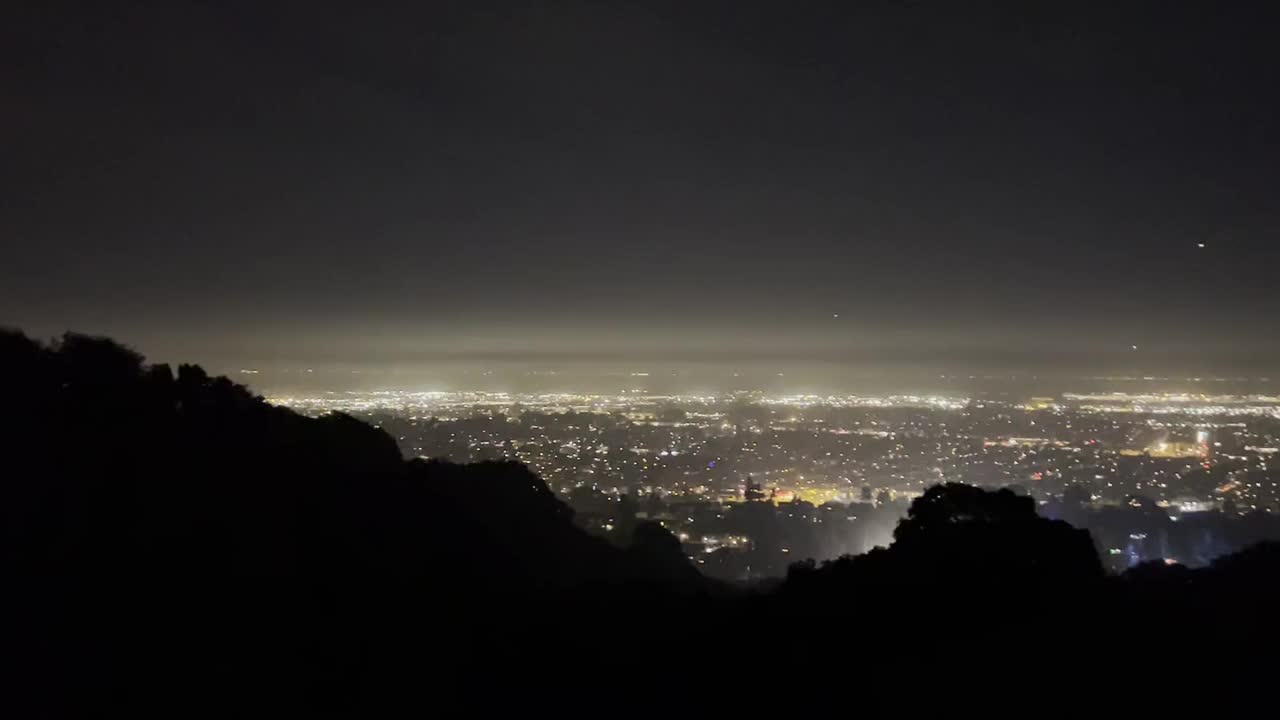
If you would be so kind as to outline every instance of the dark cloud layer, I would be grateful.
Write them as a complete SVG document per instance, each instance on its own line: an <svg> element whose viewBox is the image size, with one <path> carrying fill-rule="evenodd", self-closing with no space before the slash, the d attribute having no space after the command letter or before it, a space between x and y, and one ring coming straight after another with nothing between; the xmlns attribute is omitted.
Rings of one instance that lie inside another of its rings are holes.
<svg viewBox="0 0 1280 720"><path fill-rule="evenodd" d="M713 356L947 363L1036 366L1166 364L1274 367L1280 350L1274 327L1280 168L1276 10L1264 4L1137 2L1095 9L1095 3L471 2L354 4L266 2L34 3L5 10L0 217L6 260L0 267L0 320L45 333L68 327L111 332L163 357L216 357L227 365L341 356L353 362L428 362L432 355L680 358ZM1124 353L1135 343L1149 353L1141 362Z"/></svg>

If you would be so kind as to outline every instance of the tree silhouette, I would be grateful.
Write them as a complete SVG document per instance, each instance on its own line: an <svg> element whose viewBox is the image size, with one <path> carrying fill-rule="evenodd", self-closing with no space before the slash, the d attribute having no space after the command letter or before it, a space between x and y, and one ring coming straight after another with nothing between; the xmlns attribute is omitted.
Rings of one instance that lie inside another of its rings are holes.
<svg viewBox="0 0 1280 720"><path fill-rule="evenodd" d="M1036 514L1034 500L1006 489L991 491L958 483L932 486L911 504L908 513L895 530L893 550L931 572L955 578L1030 577L1056 581L1088 579L1101 576L1102 568L1087 531L1072 528L1064 522L1045 519Z"/></svg>
<svg viewBox="0 0 1280 720"><path fill-rule="evenodd" d="M1102 577L1102 568L1087 531L1078 530L1060 521L1048 520L1036 515L1034 500L1005 489L990 491L956 482L932 486L913 502L894 532L894 543L888 548L814 567L795 567L789 577L799 586L867 584L934 583L977 585L1001 585L1011 583L1056 583L1087 582Z"/></svg>

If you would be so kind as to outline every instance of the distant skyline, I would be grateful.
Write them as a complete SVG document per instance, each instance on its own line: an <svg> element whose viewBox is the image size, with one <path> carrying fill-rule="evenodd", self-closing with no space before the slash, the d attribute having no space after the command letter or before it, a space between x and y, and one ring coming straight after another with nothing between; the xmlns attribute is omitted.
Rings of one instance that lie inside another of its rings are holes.
<svg viewBox="0 0 1280 720"><path fill-rule="evenodd" d="M199 362L221 371L255 367L409 368L425 377L460 367L748 367L755 371L891 374L969 372L1279 375L1280 147L1280 55L1273 38L1280 14L1276 4L997 2L434 2L357 12L300 2L174 2L130 4L21 2L2 26L0 192L0 322L42 337L70 330L112 335L162 362Z"/></svg>

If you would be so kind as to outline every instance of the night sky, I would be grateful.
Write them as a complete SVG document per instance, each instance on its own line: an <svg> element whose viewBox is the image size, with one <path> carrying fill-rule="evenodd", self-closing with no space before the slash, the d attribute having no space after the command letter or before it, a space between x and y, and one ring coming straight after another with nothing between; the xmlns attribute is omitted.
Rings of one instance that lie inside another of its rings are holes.
<svg viewBox="0 0 1280 720"><path fill-rule="evenodd" d="M562 2L352 3L343 11L321 2L54 2L6 6L0 31L0 321L43 336L71 329L112 335L161 360L203 361L216 368L320 363L669 362L793 364L812 360L888 367L1280 369L1276 282L1280 245L1280 4L1197 2Z"/></svg>

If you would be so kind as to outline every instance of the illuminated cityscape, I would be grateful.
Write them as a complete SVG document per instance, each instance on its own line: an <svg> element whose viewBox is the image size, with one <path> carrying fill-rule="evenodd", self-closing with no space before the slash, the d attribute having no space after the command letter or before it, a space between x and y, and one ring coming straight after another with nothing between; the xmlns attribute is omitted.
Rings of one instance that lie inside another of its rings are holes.
<svg viewBox="0 0 1280 720"><path fill-rule="evenodd" d="M1116 570L1153 558L1201 566L1251 537L1280 529L1280 398L1267 395L1078 393L1020 398L895 395L772 395L758 392L715 395L656 395L637 390L610 394L371 391L268 397L269 401L313 416L342 411L390 432L406 457L439 458L462 462L509 459L526 464L577 511L578 522L592 532L624 541L637 521L657 518L680 538L691 558L709 575L737 579L781 574L796 558L826 559L889 544L893 527L911 501L933 484L958 481L986 487L1010 487L1035 499L1042 514L1090 528L1107 562Z"/></svg>

